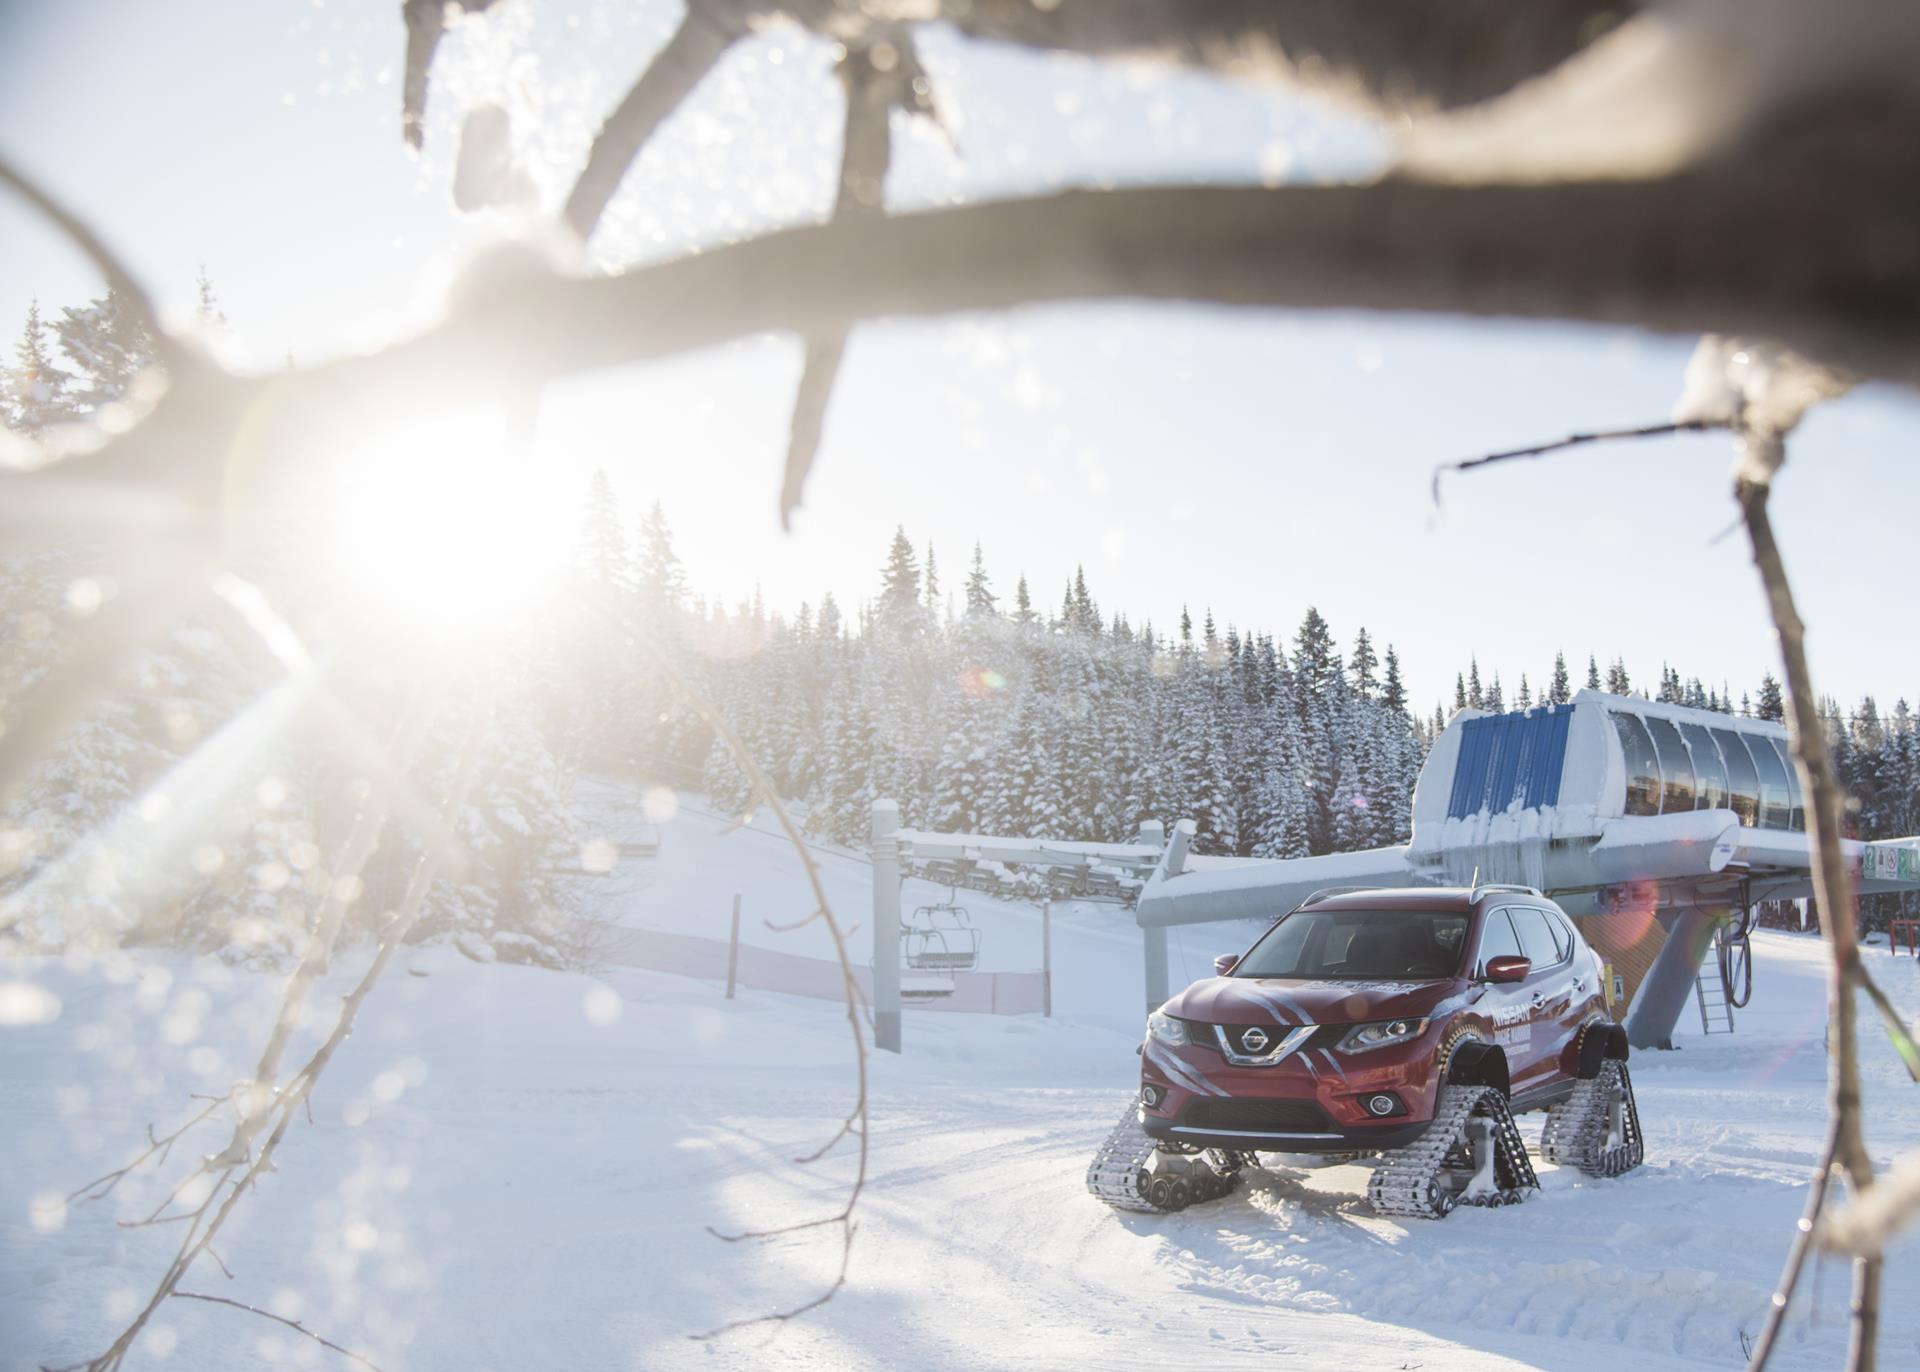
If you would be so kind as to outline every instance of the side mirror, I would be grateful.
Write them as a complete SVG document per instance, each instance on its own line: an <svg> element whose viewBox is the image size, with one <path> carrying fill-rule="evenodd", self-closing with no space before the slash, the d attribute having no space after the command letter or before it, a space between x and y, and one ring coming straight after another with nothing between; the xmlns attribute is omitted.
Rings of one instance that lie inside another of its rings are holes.
<svg viewBox="0 0 1920 1372"><path fill-rule="evenodd" d="M1235 954L1223 954L1215 957L1213 965L1217 976L1229 976L1241 958Z"/></svg>
<svg viewBox="0 0 1920 1372"><path fill-rule="evenodd" d="M1485 979L1493 983L1515 983L1524 980L1531 972L1531 961L1527 957L1506 955L1491 958L1485 966Z"/></svg>

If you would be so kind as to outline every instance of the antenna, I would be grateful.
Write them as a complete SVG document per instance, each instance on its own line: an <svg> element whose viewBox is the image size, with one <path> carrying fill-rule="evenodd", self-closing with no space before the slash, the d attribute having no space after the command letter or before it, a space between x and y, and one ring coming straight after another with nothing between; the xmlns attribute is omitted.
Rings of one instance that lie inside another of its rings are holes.
<svg viewBox="0 0 1920 1372"><path fill-rule="evenodd" d="M1469 900L1474 899L1477 894L1479 886L1479 879L1480 867L1476 864L1473 870L1470 885Z"/></svg>

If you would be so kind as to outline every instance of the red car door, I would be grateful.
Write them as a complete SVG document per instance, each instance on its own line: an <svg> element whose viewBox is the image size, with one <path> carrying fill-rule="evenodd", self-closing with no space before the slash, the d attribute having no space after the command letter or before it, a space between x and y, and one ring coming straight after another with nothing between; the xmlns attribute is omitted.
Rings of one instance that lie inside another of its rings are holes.
<svg viewBox="0 0 1920 1372"><path fill-rule="evenodd" d="M1518 982L1498 983L1486 981L1485 967L1494 957L1527 957L1506 908L1490 910L1484 917L1474 975L1484 986L1483 995L1473 1008L1490 1022L1494 1042L1505 1051L1512 1090L1524 1090L1530 1076L1538 1077L1532 1034L1534 984L1532 975Z"/></svg>
<svg viewBox="0 0 1920 1372"><path fill-rule="evenodd" d="M1557 1073L1562 1056L1576 1031L1575 1011L1582 999L1578 983L1584 971L1575 967L1571 943L1563 929L1557 938L1548 912L1531 906L1514 906L1507 911L1532 969L1526 981L1530 1019L1529 1063L1524 1085L1528 1087L1546 1084ZM1514 1072L1515 1089L1522 1089L1521 1075Z"/></svg>

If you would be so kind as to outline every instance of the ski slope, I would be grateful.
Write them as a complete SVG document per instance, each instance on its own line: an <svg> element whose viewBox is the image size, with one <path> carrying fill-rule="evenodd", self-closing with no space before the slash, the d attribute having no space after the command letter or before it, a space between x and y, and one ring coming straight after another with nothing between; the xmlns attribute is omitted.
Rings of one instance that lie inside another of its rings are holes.
<svg viewBox="0 0 1920 1372"><path fill-rule="evenodd" d="M1593 1183L1543 1166L1544 1191L1522 1206L1422 1223L1376 1219L1360 1197L1366 1172L1354 1165L1260 1177L1234 1196L1171 1217L1120 1217L1083 1193L1084 1164L1132 1090L1141 1015L1138 941L1124 911L1076 905L1055 908L1056 1018L907 1014L905 1055L872 1062L872 1158L846 1290L804 1318L699 1342L688 1335L813 1298L835 1274L839 1240L831 1228L730 1245L706 1233L811 1220L837 1209L853 1171L848 1143L811 1167L793 1163L836 1130L853 1086L847 1024L835 1005L748 991L729 1004L715 985L625 969L590 977L471 962L446 948L410 951L374 996L278 1161L218 1249L234 1277L208 1265L186 1287L280 1310L396 1372L406 1368L1108 1368L1661 1369L1741 1366L1741 1333L1757 1331L1816 1156L1823 1116L1822 949L1811 937L1756 934L1756 995L1737 1032L1634 1058L1650 1162L1628 1178ZM42 958L0 968L0 1019L0 1054L0 1370L63 1364L100 1351L164 1264L178 1231L115 1227L153 1207L218 1131L190 1135L167 1168L137 1174L105 1201L62 1208L53 1199L136 1152L146 1121L178 1121L191 1090L222 1090L255 1052L280 982L175 954L133 953L93 966ZM777 936L760 923L806 913L799 866L762 825L729 833L691 803L663 829L660 858L582 882L603 918L723 938L733 891L742 893L747 937L791 952L824 952L817 929ZM131 1367L353 1366L277 1324L216 1305L176 1302L163 1309ZM1920 1096L1880 1036L1866 1035L1869 1142L1879 1163L1920 1145ZM1834 1367L1844 1342L1845 1267L1828 1262L1795 1305L1778 1368ZM1920 1247L1909 1238L1890 1266L1882 1365L1920 1366L1920 1310L1909 1298ZM992 969L1038 965L1037 913L970 896ZM818 854L830 901L865 933L869 897L859 857L827 848ZM1920 965L1877 952L1872 963L1910 1015L1920 1007ZM1189 976L1233 940L1196 930L1183 948ZM345 958L315 1003L328 1016L357 969ZM630 806L613 793L583 799L611 832Z"/></svg>

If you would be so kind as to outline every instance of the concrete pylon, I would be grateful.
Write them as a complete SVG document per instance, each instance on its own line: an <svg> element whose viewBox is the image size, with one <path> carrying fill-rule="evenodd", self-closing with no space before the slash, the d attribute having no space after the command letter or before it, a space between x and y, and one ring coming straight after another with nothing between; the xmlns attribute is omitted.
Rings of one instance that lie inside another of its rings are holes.
<svg viewBox="0 0 1920 1372"><path fill-rule="evenodd" d="M872 805L871 848L873 880L873 968L875 1048L899 1054L902 1050L900 978L900 947L901 913L899 847L896 836L900 823L900 808L895 801L877 798Z"/></svg>
<svg viewBox="0 0 1920 1372"><path fill-rule="evenodd" d="M1170 985L1168 934L1166 926L1142 926L1146 1009L1149 1014L1164 1004L1171 994ZM1188 850L1197 830L1193 819L1178 820L1168 840L1162 860L1154 879L1161 880L1179 875L1184 869Z"/></svg>
<svg viewBox="0 0 1920 1372"><path fill-rule="evenodd" d="M1722 914L1689 906L1674 913L1665 942L1635 994L1624 1025L1630 1046L1637 1049L1670 1047L1672 1034L1689 996L1693 994L1700 966Z"/></svg>

